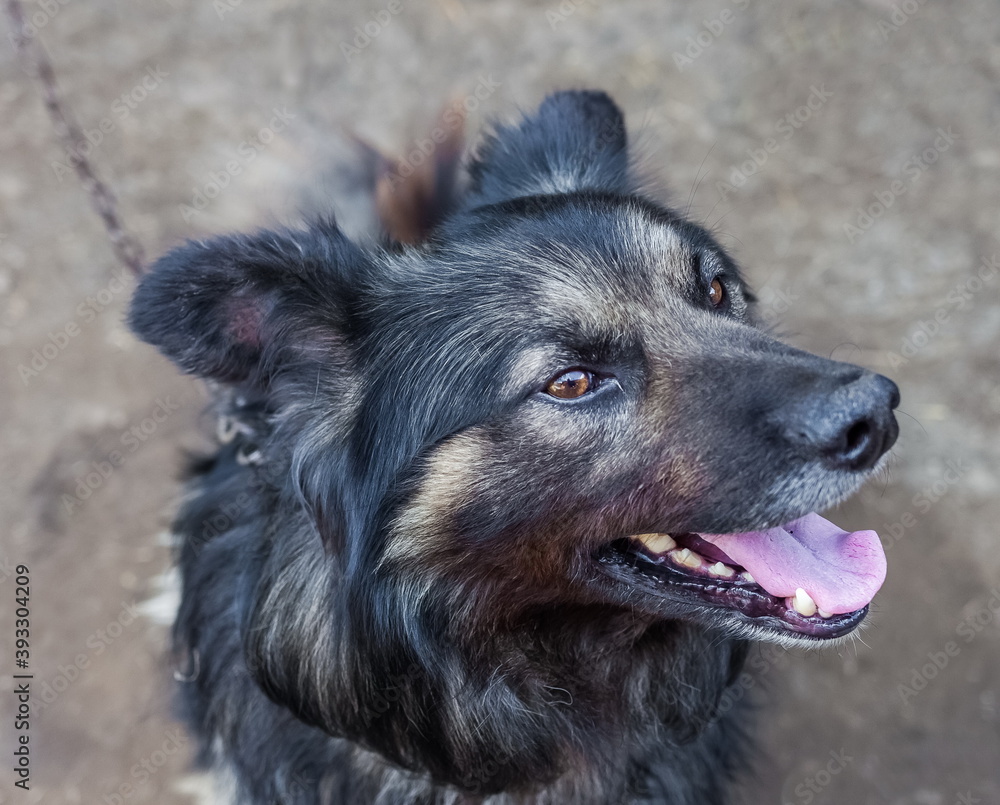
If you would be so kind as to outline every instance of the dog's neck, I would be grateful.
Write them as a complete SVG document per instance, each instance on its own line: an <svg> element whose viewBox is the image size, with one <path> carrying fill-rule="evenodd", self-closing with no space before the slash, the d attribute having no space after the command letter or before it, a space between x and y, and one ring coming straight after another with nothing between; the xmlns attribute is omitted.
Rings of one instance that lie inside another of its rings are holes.
<svg viewBox="0 0 1000 805"><path fill-rule="evenodd" d="M557 613L523 624L520 633L490 637L462 658L464 647L437 648L449 670L446 678L429 671L396 681L396 685L412 683L420 692L397 691L396 700L378 716L388 721L378 729L379 736L406 736L406 764L429 773L400 771L399 764L355 755L367 771L387 786L419 780L448 802L611 802L634 796L670 777L678 763L693 763L710 748L714 754L735 713L719 710L720 697L743 665L743 645L682 622L644 624L629 612L612 617L584 609L574 613ZM424 744L414 756L410 736L415 722L432 725L441 742ZM408 712L404 702L430 701L437 714ZM398 761L400 747L385 747ZM461 665L461 682L455 685L456 671Z"/></svg>

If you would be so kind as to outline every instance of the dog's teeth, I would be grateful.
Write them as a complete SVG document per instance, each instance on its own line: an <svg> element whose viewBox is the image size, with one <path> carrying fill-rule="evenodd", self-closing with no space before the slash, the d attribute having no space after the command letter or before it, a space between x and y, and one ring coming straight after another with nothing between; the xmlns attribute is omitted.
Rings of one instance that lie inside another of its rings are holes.
<svg viewBox="0 0 1000 805"><path fill-rule="evenodd" d="M794 598L789 599L791 608L803 616L809 617L817 613L818 607L814 601L805 590L797 587Z"/></svg>
<svg viewBox="0 0 1000 805"><path fill-rule="evenodd" d="M669 534L661 533L638 534L634 537L639 541L649 550L656 554L665 553L675 548L677 544Z"/></svg>
<svg viewBox="0 0 1000 805"><path fill-rule="evenodd" d="M827 612L821 608L817 608L817 612L821 618L827 619L833 616L833 613Z"/></svg>
<svg viewBox="0 0 1000 805"><path fill-rule="evenodd" d="M754 577L747 571L741 571L740 576L741 580L751 583L756 583Z"/></svg>
<svg viewBox="0 0 1000 805"><path fill-rule="evenodd" d="M712 575L725 578L732 578L735 574L735 570L722 562L718 562L709 567L708 571Z"/></svg>
<svg viewBox="0 0 1000 805"><path fill-rule="evenodd" d="M685 548L684 549L671 551L669 555L673 560L682 565L693 569L700 568L702 564L701 557L689 549Z"/></svg>

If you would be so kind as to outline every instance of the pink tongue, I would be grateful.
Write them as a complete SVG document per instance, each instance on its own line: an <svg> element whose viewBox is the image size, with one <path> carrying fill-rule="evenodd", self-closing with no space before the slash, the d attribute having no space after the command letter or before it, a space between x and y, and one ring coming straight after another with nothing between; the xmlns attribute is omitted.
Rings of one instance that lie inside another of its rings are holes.
<svg viewBox="0 0 1000 805"><path fill-rule="evenodd" d="M779 598L795 596L796 588L803 588L821 609L833 614L853 612L868 604L883 583L886 572L886 560L878 535L873 531L846 532L814 512L784 525L766 530L731 534L698 534L701 538L721 549L737 564L743 566L768 593Z"/></svg>

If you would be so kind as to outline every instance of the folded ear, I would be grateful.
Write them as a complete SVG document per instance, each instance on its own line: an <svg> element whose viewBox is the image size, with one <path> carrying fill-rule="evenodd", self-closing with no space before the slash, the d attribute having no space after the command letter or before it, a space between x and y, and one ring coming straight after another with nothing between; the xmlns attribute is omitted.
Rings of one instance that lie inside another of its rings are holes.
<svg viewBox="0 0 1000 805"><path fill-rule="evenodd" d="M290 346L304 347L319 342L340 341L341 328L355 283L351 278L368 264L364 254L341 234L333 223L321 223L306 231L264 231L249 235L222 236L203 242L190 242L162 257L140 281L132 301L128 323L139 337L155 346L187 372L208 378L231 382L250 381L261 386L274 366L278 351Z"/></svg>
<svg viewBox="0 0 1000 805"><path fill-rule="evenodd" d="M469 168L472 181L467 203L473 207L531 195L573 192L586 189L620 192L629 190L626 130L622 113L606 93L599 91L562 91L548 96L534 115L527 117L518 126L501 126L486 138Z"/></svg>

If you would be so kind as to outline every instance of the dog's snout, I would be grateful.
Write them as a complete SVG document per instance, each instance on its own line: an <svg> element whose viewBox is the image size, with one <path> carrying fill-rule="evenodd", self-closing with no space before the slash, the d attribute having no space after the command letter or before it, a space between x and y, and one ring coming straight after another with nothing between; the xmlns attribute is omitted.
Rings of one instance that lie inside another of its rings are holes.
<svg viewBox="0 0 1000 805"><path fill-rule="evenodd" d="M821 461L833 469L860 471L870 469L894 443L898 435L898 426L893 413L900 399L897 385L884 376L868 372L855 372L834 388L814 392L786 411L783 433L789 440L812 453Z"/></svg>

